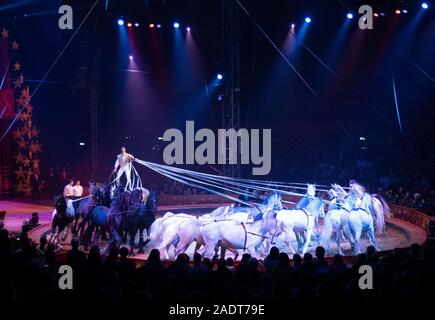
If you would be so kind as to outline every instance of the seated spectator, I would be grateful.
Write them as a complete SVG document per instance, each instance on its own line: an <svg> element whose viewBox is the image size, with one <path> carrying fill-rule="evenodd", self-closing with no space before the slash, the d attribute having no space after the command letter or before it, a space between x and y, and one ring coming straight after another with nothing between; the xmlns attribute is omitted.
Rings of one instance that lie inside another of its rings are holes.
<svg viewBox="0 0 435 320"><path fill-rule="evenodd" d="M276 267L278 263L279 251L277 247L273 246L270 250L269 255L265 258L264 263L265 269L266 267L267 272L271 272L272 269Z"/></svg>

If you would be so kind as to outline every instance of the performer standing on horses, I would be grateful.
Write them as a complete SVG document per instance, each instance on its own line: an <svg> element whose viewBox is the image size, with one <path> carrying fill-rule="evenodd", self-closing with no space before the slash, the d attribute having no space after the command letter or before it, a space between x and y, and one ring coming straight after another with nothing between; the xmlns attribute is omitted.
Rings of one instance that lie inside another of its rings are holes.
<svg viewBox="0 0 435 320"><path fill-rule="evenodd" d="M132 163L135 159L134 156L126 152L126 148L122 146L121 151L121 153L117 155L116 161L114 167L113 173L117 175L114 181L119 188L121 185L121 179L123 174L125 173L126 181L126 183L124 187L124 191L131 191L132 187L131 179Z"/></svg>

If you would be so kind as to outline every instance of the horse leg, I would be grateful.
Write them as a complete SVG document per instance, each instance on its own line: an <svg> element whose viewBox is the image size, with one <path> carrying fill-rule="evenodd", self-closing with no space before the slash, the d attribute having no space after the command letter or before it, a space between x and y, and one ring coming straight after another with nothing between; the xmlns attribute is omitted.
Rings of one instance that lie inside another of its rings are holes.
<svg viewBox="0 0 435 320"><path fill-rule="evenodd" d="M144 246L145 246L147 242L144 242L143 231L144 233L145 228L144 226L139 228L139 248L138 253L144 253ZM148 238L147 241L149 241Z"/></svg>
<svg viewBox="0 0 435 320"><path fill-rule="evenodd" d="M367 233L367 234L369 238L370 244L376 248L376 250L378 250L377 245L377 241L376 241L374 229L373 224L368 228Z"/></svg>
<svg viewBox="0 0 435 320"><path fill-rule="evenodd" d="M290 251L291 254L295 254L296 252L292 245L291 246L290 237L289 231L288 233L285 229L284 231L282 231L286 234L285 235L284 243L289 247Z"/></svg>
<svg viewBox="0 0 435 320"><path fill-rule="evenodd" d="M197 253L199 250L201 246L202 245L198 242L196 242L194 250L194 253Z"/></svg>
<svg viewBox="0 0 435 320"><path fill-rule="evenodd" d="M341 227L345 238L347 238L349 242L351 247L353 247L353 245L352 243L354 242L352 233L350 229L348 224L346 223L345 225ZM340 250L341 251L341 247ZM339 253L341 254L343 253Z"/></svg>
<svg viewBox="0 0 435 320"><path fill-rule="evenodd" d="M80 218L80 215L76 215L78 216L74 217L74 226L72 228L72 232L73 234L77 234L78 232L77 228L78 226L78 222Z"/></svg>
<svg viewBox="0 0 435 320"><path fill-rule="evenodd" d="M140 229L136 226L132 226L130 229L130 250L129 254L131 255L135 255L134 254L135 239L138 229ZM143 239L142 235L140 235L141 242Z"/></svg>
<svg viewBox="0 0 435 320"><path fill-rule="evenodd" d="M311 242L311 236L313 232L313 229L312 228L308 228L306 235L305 243L303 247L302 253L304 254L306 253L309 246Z"/></svg>
<svg viewBox="0 0 435 320"><path fill-rule="evenodd" d="M68 229L72 226L69 224L67 224L64 229L64 233L62 238L61 239L61 240L63 243L66 239L68 235Z"/></svg>
<svg viewBox="0 0 435 320"><path fill-rule="evenodd" d="M220 249L221 247L221 259L225 259L226 251L227 248L225 247L221 244ZM217 257L218 253L218 246L216 246L215 254Z"/></svg>
<svg viewBox="0 0 435 320"><path fill-rule="evenodd" d="M294 232L297 243L297 249L298 253L301 253L302 251L302 247L303 243L302 241L302 237L299 231L295 230L293 230Z"/></svg>
<svg viewBox="0 0 435 320"><path fill-rule="evenodd" d="M257 253L256 252L255 247L248 247L246 248L249 253L251 256L251 257L255 258L257 257Z"/></svg>
<svg viewBox="0 0 435 320"><path fill-rule="evenodd" d="M184 253L193 241L194 240L188 239L180 239L180 241L174 251L175 255L176 256L177 256L182 253Z"/></svg>
<svg viewBox="0 0 435 320"><path fill-rule="evenodd" d="M356 254L359 254L360 253L359 242L361 235L362 230L360 228L358 231L357 229L355 233L354 244L354 249Z"/></svg>
<svg viewBox="0 0 435 320"><path fill-rule="evenodd" d="M342 255L341 244L341 239L342 235L341 232L341 228L338 228L336 231L336 241L338 253L340 255Z"/></svg>

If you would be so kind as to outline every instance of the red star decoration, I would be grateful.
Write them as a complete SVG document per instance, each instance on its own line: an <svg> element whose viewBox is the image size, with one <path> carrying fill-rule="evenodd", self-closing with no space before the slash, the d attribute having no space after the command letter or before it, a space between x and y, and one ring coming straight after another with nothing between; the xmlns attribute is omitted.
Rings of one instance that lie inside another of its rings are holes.
<svg viewBox="0 0 435 320"><path fill-rule="evenodd" d="M26 111L29 113L31 113L33 110L33 105L32 107L30 103L28 103L25 107Z"/></svg>
<svg viewBox="0 0 435 320"><path fill-rule="evenodd" d="M17 41L14 40L12 44L12 50L18 50L19 49L19 45Z"/></svg>
<svg viewBox="0 0 435 320"><path fill-rule="evenodd" d="M25 177L25 171L23 171L21 165L17 171L15 171L15 175L16 174L18 180L20 179L24 179ZM19 188L19 185L18 186Z"/></svg>
<svg viewBox="0 0 435 320"><path fill-rule="evenodd" d="M9 37L9 31L4 28L2 30L2 38L4 39Z"/></svg>
<svg viewBox="0 0 435 320"><path fill-rule="evenodd" d="M22 162L24 158L23 157L21 153L19 152L17 156L13 156L16 158L16 163L18 163Z"/></svg>
<svg viewBox="0 0 435 320"><path fill-rule="evenodd" d="M26 159L28 158L24 159L23 162L22 160L23 166L28 167L30 166L30 159Z"/></svg>
<svg viewBox="0 0 435 320"><path fill-rule="evenodd" d="M17 142L20 149L25 149L27 146L27 142L23 139L22 138Z"/></svg>
<svg viewBox="0 0 435 320"><path fill-rule="evenodd" d="M13 130L14 139L16 139L20 138L23 134L23 133L18 127L14 132Z"/></svg>
<svg viewBox="0 0 435 320"><path fill-rule="evenodd" d="M41 132L35 128L37 127L33 127L31 131L32 138L33 137L37 137L39 136L39 132Z"/></svg>
<svg viewBox="0 0 435 320"><path fill-rule="evenodd" d="M19 62L17 61L14 65L14 71L20 71L21 66Z"/></svg>

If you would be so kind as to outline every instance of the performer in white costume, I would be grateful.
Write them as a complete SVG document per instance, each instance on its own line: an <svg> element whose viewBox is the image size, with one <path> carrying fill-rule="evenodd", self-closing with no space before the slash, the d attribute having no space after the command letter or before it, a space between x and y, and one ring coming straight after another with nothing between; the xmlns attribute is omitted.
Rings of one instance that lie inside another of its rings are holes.
<svg viewBox="0 0 435 320"><path fill-rule="evenodd" d="M132 187L131 181L132 161L136 161L135 160L134 156L126 152L126 148L122 146L121 151L121 153L117 155L117 158L115 163L113 172L116 173L116 177L114 181L115 181L117 186L121 186L121 178L124 173L125 173L126 179L126 185L124 186L124 190L131 191Z"/></svg>

